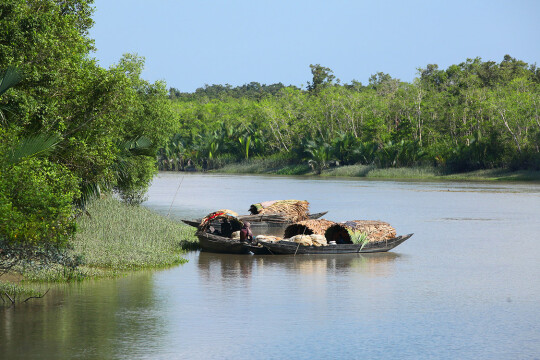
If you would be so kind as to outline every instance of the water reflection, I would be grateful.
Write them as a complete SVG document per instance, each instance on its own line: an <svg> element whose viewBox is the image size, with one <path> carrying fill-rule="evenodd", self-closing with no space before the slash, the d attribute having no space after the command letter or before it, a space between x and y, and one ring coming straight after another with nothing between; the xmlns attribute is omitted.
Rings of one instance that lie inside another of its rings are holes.
<svg viewBox="0 0 540 360"><path fill-rule="evenodd" d="M391 252L386 253L329 255L297 256L290 255L276 256L267 255L263 256L235 255L200 252L198 259L198 269L201 276L205 281L213 283L220 281L235 280L239 278L248 279L265 270L267 268L272 271L279 270L293 271L303 274L336 275L356 272L370 277L389 276L394 273L394 264L402 255Z"/></svg>
<svg viewBox="0 0 540 360"><path fill-rule="evenodd" d="M152 340L162 336L163 319L155 315L155 309L159 307L158 300L154 294L155 289L151 273L138 273L125 278L112 280L91 281L73 286L63 286L53 285L53 289L40 301L18 305L0 312L0 326L6 330L2 336L2 356L12 359L41 358L62 359L75 358L95 359L116 358L129 351L132 355L137 352L137 348L133 348L134 344L143 348L152 347ZM142 340L140 334L144 334L148 342Z"/></svg>

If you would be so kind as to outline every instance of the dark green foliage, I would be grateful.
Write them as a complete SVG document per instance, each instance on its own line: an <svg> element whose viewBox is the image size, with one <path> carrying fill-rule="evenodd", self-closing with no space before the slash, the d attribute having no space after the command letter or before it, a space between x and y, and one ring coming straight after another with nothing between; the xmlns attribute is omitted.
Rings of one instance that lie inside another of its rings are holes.
<svg viewBox="0 0 540 360"><path fill-rule="evenodd" d="M259 100L266 96L272 96L277 94L281 89L285 87L282 83L270 84L272 85L261 84L257 82L252 82L241 86L233 87L230 85L208 85L208 84L201 88L196 89L195 93L181 93L178 89L172 88L169 89L169 97L172 99L176 99L186 101L192 101L198 99L205 99L210 100L219 99L223 99L228 97L237 99L242 98L247 98L253 100Z"/></svg>
<svg viewBox="0 0 540 360"><path fill-rule="evenodd" d="M67 247L75 229L75 215L73 211L73 201L79 197L78 186L78 179L67 169L63 166L52 163L45 159L31 158L1 170L0 179L0 243L2 255L0 259L0 269L8 269L21 260L45 260L53 262L58 262L62 260L63 250Z"/></svg>
<svg viewBox="0 0 540 360"><path fill-rule="evenodd" d="M75 218L90 200L104 192L117 192L129 204L138 204L144 199L144 195L156 170L155 157L158 146L169 138L173 127L173 116L165 84L161 82L150 83L140 78L144 65L144 58L131 54L124 55L117 64L108 69L102 68L90 57L94 41L87 36L92 23L92 0L5 0L0 3L0 163L0 260L3 268L11 267L19 261L36 259L43 263L58 262L69 268L77 265L79 260L66 257L65 252L75 233Z"/></svg>
<svg viewBox="0 0 540 360"><path fill-rule="evenodd" d="M325 87L332 84L335 78L333 72L330 68L324 67L319 64L314 65L311 63L310 67L312 75L312 81L308 83L307 89L312 93L316 94L320 91Z"/></svg>
<svg viewBox="0 0 540 360"><path fill-rule="evenodd" d="M118 178L117 183L114 188L119 194L122 200L131 205L139 205L146 200L145 194L153 177L157 171L154 166L156 160L152 157L142 155L128 156L123 161L124 168Z"/></svg>
<svg viewBox="0 0 540 360"><path fill-rule="evenodd" d="M60 136L56 134L47 134L37 133L20 139L9 152L5 161L9 164L14 164L18 163L26 158L33 157L46 157L53 153L54 150L61 140Z"/></svg>
<svg viewBox="0 0 540 360"><path fill-rule="evenodd" d="M22 76L19 71L15 68L10 66L2 73L0 73L0 95L4 94L7 90L18 83L22 80Z"/></svg>

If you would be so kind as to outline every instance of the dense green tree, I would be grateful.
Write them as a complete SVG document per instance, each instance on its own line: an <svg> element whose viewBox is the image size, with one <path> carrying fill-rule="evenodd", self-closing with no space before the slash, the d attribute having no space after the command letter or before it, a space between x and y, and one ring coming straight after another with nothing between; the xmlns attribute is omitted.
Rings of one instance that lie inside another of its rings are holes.
<svg viewBox="0 0 540 360"><path fill-rule="evenodd" d="M108 69L101 68L92 57L93 41L87 36L92 23L92 1L80 0L7 0L0 3L0 106L2 115L0 125L0 216L3 224L0 230L0 257L11 265L10 259L29 259L37 253L41 260L62 260L62 253L75 231L74 222L79 208L100 191L118 192L123 199L132 204L140 203L156 169L156 153L158 148L168 140L176 125L165 84L161 82L150 83L140 78L145 59L136 55L127 54ZM5 92L12 84L15 67L18 85Z"/></svg>
<svg viewBox="0 0 540 360"><path fill-rule="evenodd" d="M323 88L329 85L333 84L335 77L332 70L330 68L321 66L319 63L315 65L311 64L310 67L312 75L312 81L308 83L307 89L311 92L316 94Z"/></svg>

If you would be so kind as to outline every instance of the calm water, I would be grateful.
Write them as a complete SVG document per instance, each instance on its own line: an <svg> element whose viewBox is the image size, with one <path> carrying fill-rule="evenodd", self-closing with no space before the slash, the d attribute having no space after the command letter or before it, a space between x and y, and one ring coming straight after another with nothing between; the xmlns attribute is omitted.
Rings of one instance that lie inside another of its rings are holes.
<svg viewBox="0 0 540 360"><path fill-rule="evenodd" d="M540 184L504 184L400 182L286 177L173 174L166 173L155 179L146 206L178 219L200 217L218 208L229 208L245 214L251 202L283 198L310 200L312 212L327 211L329 220L368 219L389 221L400 234L415 232L414 236L392 252L383 254L322 256L255 256L223 255L193 252L188 254L189 264L162 271L137 273L122 279L94 281L54 288L43 300L0 311L0 358L5 359L110 359L250 359L254 358L301 359L367 358L372 359L540 359Z"/></svg>

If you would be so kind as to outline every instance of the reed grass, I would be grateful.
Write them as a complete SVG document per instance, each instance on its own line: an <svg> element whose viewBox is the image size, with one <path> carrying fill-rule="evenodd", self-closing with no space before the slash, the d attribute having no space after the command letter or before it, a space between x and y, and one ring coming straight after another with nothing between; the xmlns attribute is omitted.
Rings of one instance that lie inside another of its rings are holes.
<svg viewBox="0 0 540 360"><path fill-rule="evenodd" d="M392 168L377 168L373 165L365 165L358 164L354 165L343 166L326 170L322 174L322 176L358 177L394 179L433 179L441 176L440 172L436 169L432 167Z"/></svg>
<svg viewBox="0 0 540 360"><path fill-rule="evenodd" d="M46 268L23 268L24 281L36 282L63 281L81 280L87 278L115 277L126 271L153 268L162 268L183 263L188 261L182 257L185 249L194 249L198 243L191 227L168 219L144 207L129 206L110 197L93 202L88 209L90 216L85 215L80 218L77 223L78 230L70 254L82 259L82 265L75 268L57 266Z"/></svg>
<svg viewBox="0 0 540 360"><path fill-rule="evenodd" d="M88 209L92 217L84 216L78 223L78 232L74 244L75 253L84 256L85 264L92 267L125 270L167 266L181 263L186 261L182 258L181 242L194 236L192 229L186 225L172 221L144 207L136 207L128 206L112 198L106 198L96 202Z"/></svg>
<svg viewBox="0 0 540 360"><path fill-rule="evenodd" d="M323 171L322 176L330 176L351 177L366 177L370 171L376 168L372 165L364 165L358 164L356 165L350 165L333 168Z"/></svg>
<svg viewBox="0 0 540 360"><path fill-rule="evenodd" d="M39 297L43 295L43 292L35 288L28 286L7 282L0 282L0 306L5 305L11 305L15 303L21 302L31 297Z"/></svg>
<svg viewBox="0 0 540 360"><path fill-rule="evenodd" d="M272 159L255 158L255 159L244 160L244 161L237 163L228 164L223 167L219 169L215 170L215 172L226 173L232 173L255 174L263 174L272 172L272 168L273 169L280 167L279 161L275 161Z"/></svg>
<svg viewBox="0 0 540 360"><path fill-rule="evenodd" d="M278 170L274 171L275 174L282 175L303 175L313 172L308 164L294 164L292 165L288 165Z"/></svg>
<svg viewBox="0 0 540 360"><path fill-rule="evenodd" d="M387 168L373 169L368 172L366 176L368 178L402 179L434 179L440 177L440 172L436 168L430 167L412 167L410 168L403 167L399 168Z"/></svg>
<svg viewBox="0 0 540 360"><path fill-rule="evenodd" d="M242 161L243 162L228 164L218 169L212 171L217 172L224 173L259 174L270 174L293 175L300 175L305 174L311 171L310 167L306 164L296 164L288 157L278 154L265 158L254 158Z"/></svg>
<svg viewBox="0 0 540 360"><path fill-rule="evenodd" d="M496 181L540 181L540 171L514 171L503 169L495 169L479 170L465 173L445 174L443 169L428 166L420 167L378 168L374 165L365 165L357 164L332 168L323 170L321 176L333 177L362 177L374 179L414 179L419 180ZM232 174L266 174L289 175L313 175L314 173L308 164L299 164L291 163L291 160L283 157L272 157L268 158L258 158L246 160L240 163L233 163L213 171Z"/></svg>

